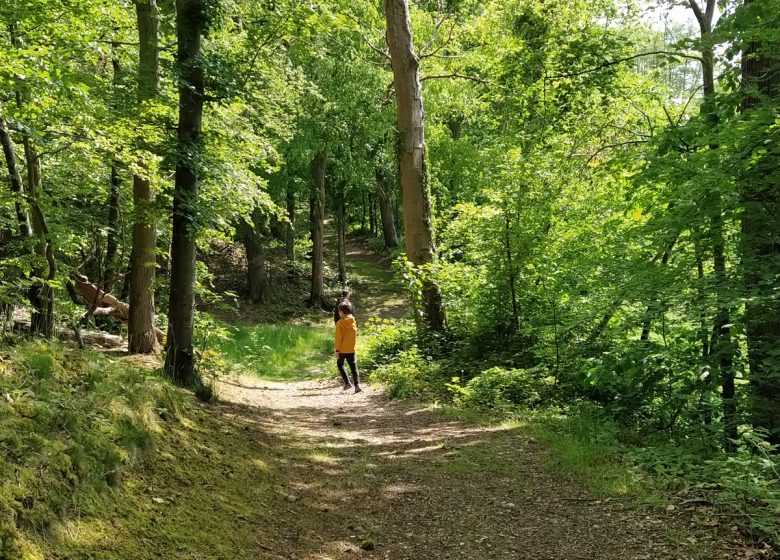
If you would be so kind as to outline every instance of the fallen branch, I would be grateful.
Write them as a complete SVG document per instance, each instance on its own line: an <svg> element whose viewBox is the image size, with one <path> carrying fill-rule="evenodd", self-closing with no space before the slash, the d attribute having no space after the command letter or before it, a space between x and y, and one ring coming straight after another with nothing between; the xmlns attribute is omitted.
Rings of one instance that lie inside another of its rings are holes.
<svg viewBox="0 0 780 560"><path fill-rule="evenodd" d="M129 305L119 300L115 296L105 292L96 285L90 282L86 276L80 275L75 275L73 284L75 293L89 306L89 310L85 313L84 318L88 319L90 315L105 317L112 317L121 321L126 324L129 319ZM155 327L156 335L158 342L162 343L164 338L164 333Z"/></svg>

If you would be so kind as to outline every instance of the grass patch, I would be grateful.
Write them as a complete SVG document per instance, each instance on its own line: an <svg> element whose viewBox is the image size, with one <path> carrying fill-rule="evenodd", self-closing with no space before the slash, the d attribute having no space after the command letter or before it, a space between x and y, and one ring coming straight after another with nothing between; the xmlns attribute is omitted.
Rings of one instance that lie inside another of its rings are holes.
<svg viewBox="0 0 780 560"><path fill-rule="evenodd" d="M269 379L280 381L293 381L323 377L323 372L320 366L333 352L333 330L324 325L266 324L250 326L225 327L224 335L219 338L216 347L216 351L224 369L233 374L250 374Z"/></svg>
<svg viewBox="0 0 780 560"><path fill-rule="evenodd" d="M550 453L549 463L552 468L573 474L595 495L605 497L622 497L631 496L647 502L655 501L654 495L647 479L641 476L621 460L622 449L617 440L617 427L605 419L596 417L588 413L565 415L546 411L532 414L527 425L527 432L548 446Z"/></svg>

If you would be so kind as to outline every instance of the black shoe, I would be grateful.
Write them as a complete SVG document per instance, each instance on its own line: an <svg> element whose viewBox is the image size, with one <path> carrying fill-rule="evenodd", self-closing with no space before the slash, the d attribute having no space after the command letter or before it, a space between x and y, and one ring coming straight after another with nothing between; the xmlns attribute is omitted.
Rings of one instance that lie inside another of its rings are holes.
<svg viewBox="0 0 780 560"><path fill-rule="evenodd" d="M362 392L362 388L358 385L356 385L354 391L355 393L359 393Z"/></svg>
<svg viewBox="0 0 780 560"><path fill-rule="evenodd" d="M346 391L352 388L352 385L347 383L343 385L343 390Z"/></svg>

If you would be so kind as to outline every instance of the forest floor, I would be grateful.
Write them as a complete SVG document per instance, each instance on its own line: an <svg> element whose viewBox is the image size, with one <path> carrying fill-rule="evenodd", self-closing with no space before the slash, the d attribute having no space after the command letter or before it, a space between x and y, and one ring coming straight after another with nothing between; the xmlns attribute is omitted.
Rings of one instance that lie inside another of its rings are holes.
<svg viewBox="0 0 780 560"><path fill-rule="evenodd" d="M380 388L368 386L362 394L344 393L336 380L310 379L283 382L245 376L222 384L218 404L189 404L179 420L168 422L153 453L128 475L100 518L72 520L46 541L47 558L146 559L245 559L326 560L368 558L401 560L498 559L553 560L702 560L754 558L756 553L714 536L714 529L696 528L689 519L660 509L646 510L629 501L590 496L577 481L552 469L550 453L519 424L489 424L451 411L385 399ZM378 290L393 290L393 282L379 260L353 244L350 249L357 297L364 315L395 316L404 310L403 298L387 299Z"/></svg>

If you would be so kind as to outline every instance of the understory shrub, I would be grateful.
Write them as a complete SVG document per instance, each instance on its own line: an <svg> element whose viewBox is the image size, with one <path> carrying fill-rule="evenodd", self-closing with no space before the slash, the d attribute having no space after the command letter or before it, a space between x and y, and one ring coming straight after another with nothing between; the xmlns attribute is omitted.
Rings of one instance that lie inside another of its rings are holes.
<svg viewBox="0 0 780 560"><path fill-rule="evenodd" d="M17 529L46 530L59 520L89 512L101 495L121 480L121 472L143 452L150 448L161 420L178 416L180 403L178 393L166 382L152 373L97 353L82 351L67 351L59 344L27 343L0 354L0 559L36 558L24 552Z"/></svg>
<svg viewBox="0 0 780 560"><path fill-rule="evenodd" d="M391 362L374 368L369 375L369 381L374 382L379 382L385 385L388 393L392 398L399 398L418 397L429 392L433 386L432 380L437 374L432 362L425 358L416 346L410 349L399 352L395 360Z"/></svg>
<svg viewBox="0 0 780 560"><path fill-rule="evenodd" d="M398 359L400 353L410 349L416 344L416 329L413 321L398 319L389 319L369 318L361 330L359 341L359 358L361 368L367 372L371 372L380 366L388 364Z"/></svg>
<svg viewBox="0 0 780 560"><path fill-rule="evenodd" d="M514 369L507 369L499 367L492 367L462 384L460 378L455 377L448 387L453 394L455 403L464 406L473 406L479 408L505 408L515 406L523 406L529 408L533 408L549 400L554 390L555 378L540 370Z"/></svg>

